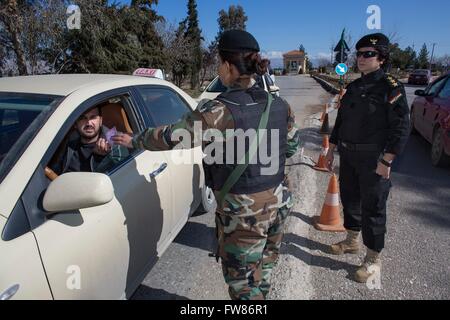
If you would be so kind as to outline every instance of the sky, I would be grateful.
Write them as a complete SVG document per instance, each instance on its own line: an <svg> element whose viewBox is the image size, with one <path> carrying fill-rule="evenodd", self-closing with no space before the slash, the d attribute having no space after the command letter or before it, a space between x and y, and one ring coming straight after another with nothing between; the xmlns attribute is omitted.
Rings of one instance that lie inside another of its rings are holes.
<svg viewBox="0 0 450 320"><path fill-rule="evenodd" d="M277 0L197 0L197 7L203 36L208 43L214 39L218 31L218 12L222 9L226 9L231 5L241 5L248 17L247 26L247 31L253 34L258 41L263 52L268 58L281 58L283 53L296 49L302 43L311 59L317 59L323 57L330 58L332 44L336 44L340 37L343 27L350 34L354 45L359 38L366 34L377 32L382 32L388 35L396 33L396 40L402 49L413 45L418 52L425 42L431 54L432 44L435 43L435 57L450 53L450 1L446 0L368 0ZM187 16L187 0L159 0L159 4L153 8L170 23L177 23ZM378 5L381 11L381 30L368 30L367 21L370 15L367 10L370 5ZM130 3L126 0L120 0L119 3Z"/></svg>

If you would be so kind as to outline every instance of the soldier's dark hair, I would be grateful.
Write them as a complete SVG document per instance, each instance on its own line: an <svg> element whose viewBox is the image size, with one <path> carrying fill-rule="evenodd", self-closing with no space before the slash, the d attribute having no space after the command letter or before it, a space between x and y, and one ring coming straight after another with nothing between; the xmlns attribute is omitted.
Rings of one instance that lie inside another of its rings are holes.
<svg viewBox="0 0 450 320"><path fill-rule="evenodd" d="M376 46L375 49L379 52L378 59L380 61L384 61L383 66L382 64L382 69L385 71L389 69L390 61L390 52L389 47L385 46Z"/></svg>
<svg viewBox="0 0 450 320"><path fill-rule="evenodd" d="M235 66L241 75L248 75L257 74L262 75L266 73L268 68L269 60L267 59L262 59L258 52L246 52L248 53L237 52L219 51L219 54L223 62L227 61Z"/></svg>

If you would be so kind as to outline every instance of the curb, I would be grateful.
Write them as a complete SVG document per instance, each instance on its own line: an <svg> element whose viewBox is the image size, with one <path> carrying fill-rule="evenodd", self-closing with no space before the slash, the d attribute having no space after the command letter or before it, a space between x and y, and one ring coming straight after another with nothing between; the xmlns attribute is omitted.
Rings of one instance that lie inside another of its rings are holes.
<svg viewBox="0 0 450 320"><path fill-rule="evenodd" d="M312 76L312 78L318 82L325 90L333 94L339 94L340 92L341 91L328 82L316 76Z"/></svg>

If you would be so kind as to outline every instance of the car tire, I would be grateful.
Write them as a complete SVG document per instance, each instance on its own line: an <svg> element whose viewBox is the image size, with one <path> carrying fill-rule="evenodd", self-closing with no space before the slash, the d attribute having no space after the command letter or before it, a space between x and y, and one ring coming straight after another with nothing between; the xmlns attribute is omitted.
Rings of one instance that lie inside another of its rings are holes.
<svg viewBox="0 0 450 320"><path fill-rule="evenodd" d="M202 191L202 199L200 204L197 210L196 209L196 214L202 214L215 211L217 206L217 204L214 193L212 189L206 186L203 186Z"/></svg>
<svg viewBox="0 0 450 320"><path fill-rule="evenodd" d="M410 115L410 133L411 135L415 135L419 133L418 132L416 128L415 129L414 118L414 108L411 108Z"/></svg>
<svg viewBox="0 0 450 320"><path fill-rule="evenodd" d="M432 142L431 155L431 159L433 166L440 167L445 167L449 165L450 163L450 157L447 155L445 153L442 136L443 138L443 130L440 128L436 128L434 131Z"/></svg>

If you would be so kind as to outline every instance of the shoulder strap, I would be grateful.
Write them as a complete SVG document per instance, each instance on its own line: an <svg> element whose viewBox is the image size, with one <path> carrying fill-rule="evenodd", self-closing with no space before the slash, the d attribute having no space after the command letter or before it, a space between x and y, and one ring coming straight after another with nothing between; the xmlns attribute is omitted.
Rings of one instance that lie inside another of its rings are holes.
<svg viewBox="0 0 450 320"><path fill-rule="evenodd" d="M260 134L262 133L259 131L266 129L271 106L273 99L272 95L269 93L267 93L268 98L266 106L262 114L259 124L257 132L257 139L254 139L251 144L248 151L245 155L245 163L237 165L231 174L227 179L219 193L217 201L219 206L221 206L225 196L231 189L241 176L248 166L250 161L255 155L257 150L257 146L259 146L261 139Z"/></svg>

